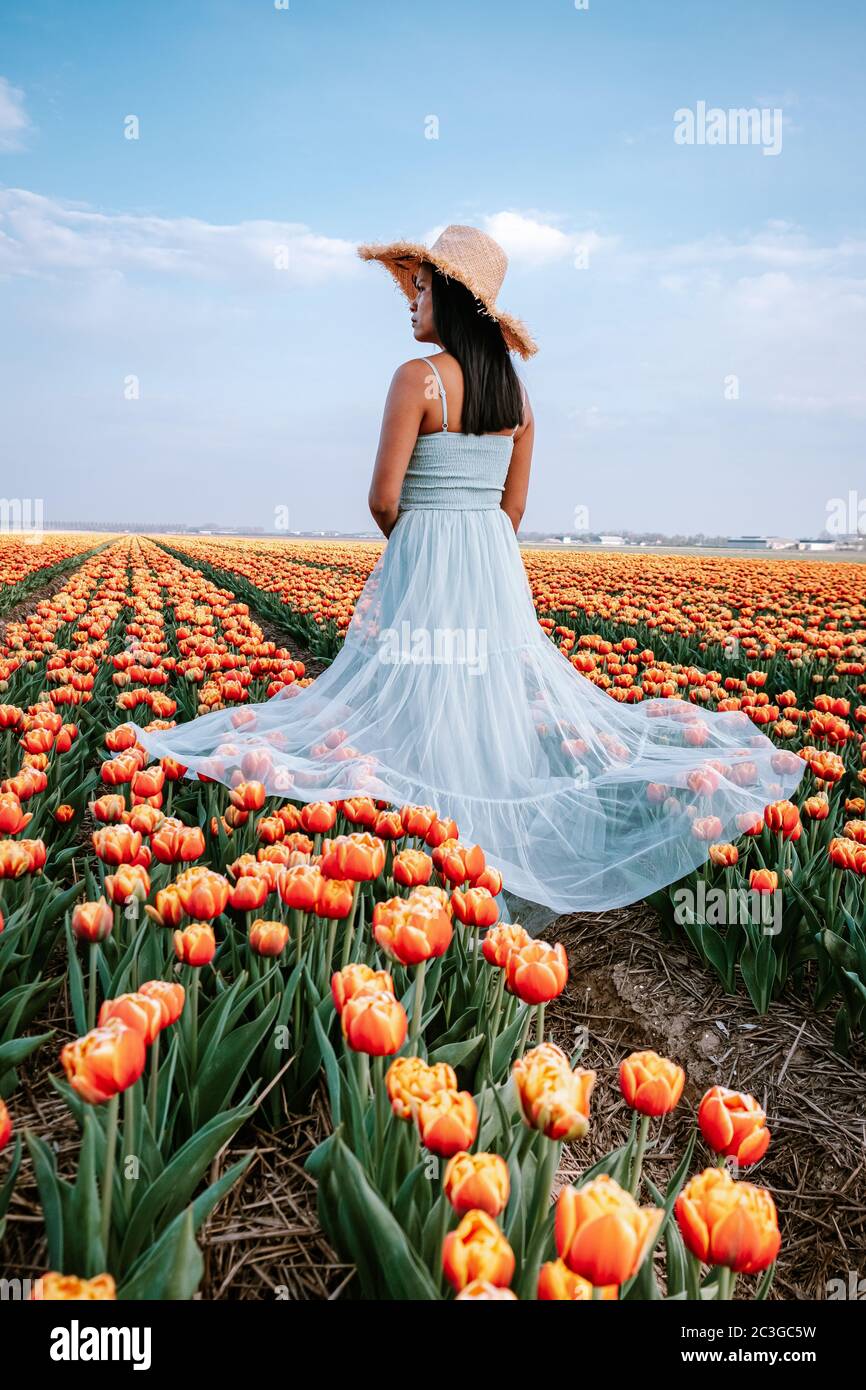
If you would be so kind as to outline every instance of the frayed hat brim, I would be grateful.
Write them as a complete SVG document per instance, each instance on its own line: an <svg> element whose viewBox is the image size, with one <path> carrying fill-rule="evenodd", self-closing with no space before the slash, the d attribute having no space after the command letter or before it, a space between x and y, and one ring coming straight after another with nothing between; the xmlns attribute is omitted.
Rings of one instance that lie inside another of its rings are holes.
<svg viewBox="0 0 866 1390"><path fill-rule="evenodd" d="M445 275L462 283L476 298L485 314L498 323L509 350L516 352L525 360L537 353L538 348L524 323L519 319L501 310L496 304L489 301L466 268L446 259L422 244L401 241L388 244L366 244L358 247L358 254L364 261L379 261L386 267L406 296L411 299L415 292L413 278L422 263L429 263Z"/></svg>

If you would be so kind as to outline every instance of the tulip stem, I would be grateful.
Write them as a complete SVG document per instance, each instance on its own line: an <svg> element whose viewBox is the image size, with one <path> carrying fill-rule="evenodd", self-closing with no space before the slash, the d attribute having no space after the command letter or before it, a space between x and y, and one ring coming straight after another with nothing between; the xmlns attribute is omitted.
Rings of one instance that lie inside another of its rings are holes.
<svg viewBox="0 0 866 1390"><path fill-rule="evenodd" d="M505 981L505 969L501 967L498 971L498 978L495 989L492 1020L488 1035L488 1049L491 1059L498 1032L503 1000Z"/></svg>
<svg viewBox="0 0 866 1390"><path fill-rule="evenodd" d="M718 1270L718 1290L717 1299L724 1301L729 1301L732 1299L736 1277L734 1271L724 1266L720 1266Z"/></svg>
<svg viewBox="0 0 866 1390"><path fill-rule="evenodd" d="M532 1016L532 1010L529 1006L525 1006L525 1017L520 1037L518 1052L518 1056L522 1058L525 1053Z"/></svg>
<svg viewBox="0 0 866 1390"><path fill-rule="evenodd" d="M417 1044L420 1033L424 1006L426 961L421 961L416 968L413 1007L410 1038L410 1048L417 1056Z"/></svg>
<svg viewBox="0 0 866 1390"><path fill-rule="evenodd" d="M328 931L326 951L320 983L323 990L327 987L329 980L331 964L336 937L338 922L338 918L331 918Z"/></svg>
<svg viewBox="0 0 866 1390"><path fill-rule="evenodd" d="M341 970L346 968L351 958L354 935L354 924L361 885L360 880L355 880L353 888L352 905L347 919L344 926L344 936L341 960Z"/></svg>
<svg viewBox="0 0 866 1390"><path fill-rule="evenodd" d="M536 1047L544 1041L545 1006L544 1002L538 1003L536 1014L536 1032L535 1041Z"/></svg>
<svg viewBox="0 0 866 1390"><path fill-rule="evenodd" d="M155 1140L157 1132L157 1116L158 1092L160 1033L157 1033L150 1050L150 1068L148 1098L148 1113L152 1132Z"/></svg>
<svg viewBox="0 0 866 1390"><path fill-rule="evenodd" d="M632 1174L629 1189L631 1195L636 1198L640 1185L643 1162L647 1142L649 1123L649 1115L643 1114L641 1120L637 1140L637 1145L633 1159Z"/></svg>
<svg viewBox="0 0 866 1390"><path fill-rule="evenodd" d="M536 1176L528 1229L528 1248L521 1275L522 1298L527 1299L536 1298L539 1271L547 1232L547 1223L552 1185L558 1170L562 1144L540 1135L540 1140L545 1145L543 1153L537 1163Z"/></svg>
<svg viewBox="0 0 866 1390"><path fill-rule="evenodd" d="M440 1192L439 1200L441 1204L441 1208L436 1248L438 1256L438 1284L440 1292L440 1296L444 1294L446 1285L444 1266L444 1245L449 1228L451 1211L450 1204L444 1193Z"/></svg>
<svg viewBox="0 0 866 1390"><path fill-rule="evenodd" d="M119 1094L115 1094L108 1103L106 1112L105 1151L101 1197L101 1235L106 1267L110 1266L109 1249L118 1125L119 1103Z"/></svg>
<svg viewBox="0 0 866 1390"><path fill-rule="evenodd" d="M382 1163L384 1147L385 1117L383 1110L383 1100L385 1095L384 1066L383 1056L376 1056L373 1062L373 1095L375 1126L375 1150L377 1173Z"/></svg>
<svg viewBox="0 0 866 1390"><path fill-rule="evenodd" d="M302 1009L304 985L304 977L301 969L296 984L293 1005L293 1043L296 1053L299 1052L302 1027ZM292 924L296 929L296 966L301 968L303 960L303 944L305 920L305 914L293 908L289 916Z"/></svg>
<svg viewBox="0 0 866 1390"><path fill-rule="evenodd" d="M198 1023L199 1001L199 979L200 971L198 967L190 966L191 976L189 991L190 1032L189 1055L190 1095L191 1127L195 1132L197 1119L197 1097L196 1078L198 1066Z"/></svg>
<svg viewBox="0 0 866 1390"><path fill-rule="evenodd" d="M137 1122L137 1098L138 1082L127 1087L124 1093L124 1106L122 1148L123 1166L121 1175L124 1206L128 1211L130 1189L126 1187L126 1183L130 1181L129 1168L129 1159L135 1157L137 1146L136 1140Z"/></svg>
<svg viewBox="0 0 866 1390"><path fill-rule="evenodd" d="M97 983L98 942L92 941L89 948L89 974L88 993L87 1026L88 1032L95 1027L96 1013Z"/></svg>

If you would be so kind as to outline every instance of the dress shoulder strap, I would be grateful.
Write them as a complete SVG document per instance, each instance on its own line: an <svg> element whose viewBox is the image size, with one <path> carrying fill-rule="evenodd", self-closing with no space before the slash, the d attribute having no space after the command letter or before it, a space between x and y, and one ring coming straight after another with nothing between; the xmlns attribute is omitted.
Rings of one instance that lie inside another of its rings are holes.
<svg viewBox="0 0 866 1390"><path fill-rule="evenodd" d="M428 358L424 359L428 364L433 372L438 384L442 406L443 421L442 428L442 432L447 432L448 428L447 417L447 398L443 382L438 369L432 360Z"/></svg>

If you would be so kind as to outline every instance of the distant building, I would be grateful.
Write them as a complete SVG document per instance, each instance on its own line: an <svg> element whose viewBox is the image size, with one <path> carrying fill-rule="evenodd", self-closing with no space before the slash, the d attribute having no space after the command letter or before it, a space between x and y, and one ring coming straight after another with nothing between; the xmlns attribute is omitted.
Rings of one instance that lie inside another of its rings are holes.
<svg viewBox="0 0 866 1390"><path fill-rule="evenodd" d="M731 537L726 538L726 544L731 547L735 548L764 549L768 547L768 542L766 537L750 535L745 536Z"/></svg>
<svg viewBox="0 0 866 1390"><path fill-rule="evenodd" d="M835 541L827 539L816 539L807 538L797 541L797 549L803 551L830 551L837 548Z"/></svg>
<svg viewBox="0 0 866 1390"><path fill-rule="evenodd" d="M619 535L613 535L601 534L599 537L600 544L605 545L623 545L626 543L624 537Z"/></svg>

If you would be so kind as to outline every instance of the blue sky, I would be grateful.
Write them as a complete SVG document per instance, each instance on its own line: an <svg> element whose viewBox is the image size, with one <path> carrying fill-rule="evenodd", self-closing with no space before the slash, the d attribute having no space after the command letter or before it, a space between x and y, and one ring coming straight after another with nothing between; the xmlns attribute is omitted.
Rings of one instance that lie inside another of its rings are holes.
<svg viewBox="0 0 866 1390"><path fill-rule="evenodd" d="M560 0L366 4L321 0L190 0L122 6L110 0L5 0L0 15L0 276L4 487L40 493L47 518L234 523L267 527L288 506L291 528L367 528L366 492L384 393L395 365L416 353L404 305L382 269L356 261L357 241L427 236L451 220L481 225L502 240L512 259L501 302L531 324L542 350L524 370L538 420L538 443L526 528L567 531L580 507L592 528L818 534L832 498L866 487L862 366L866 297L864 15L856 0L731 0L652 5L634 0ZM674 111L706 106L781 109L781 151L768 156L759 145L676 144ZM124 138L127 116L139 120L138 140ZM439 139L424 137L434 115Z"/></svg>

